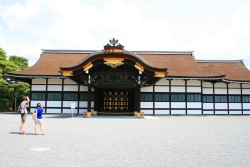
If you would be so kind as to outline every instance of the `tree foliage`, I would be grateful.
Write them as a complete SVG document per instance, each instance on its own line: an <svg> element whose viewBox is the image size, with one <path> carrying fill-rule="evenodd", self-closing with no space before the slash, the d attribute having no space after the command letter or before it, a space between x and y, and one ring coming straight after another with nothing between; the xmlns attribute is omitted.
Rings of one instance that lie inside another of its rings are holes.
<svg viewBox="0 0 250 167"><path fill-rule="evenodd" d="M12 56L9 57L9 62L15 64L18 69L16 70L23 70L27 69L28 65L28 60L26 58L12 55Z"/></svg>
<svg viewBox="0 0 250 167"><path fill-rule="evenodd" d="M29 89L29 84L21 81L14 80L10 78L3 78L4 74L11 71L15 71L24 70L28 68L28 59L24 58L25 57L17 56L13 55L8 58L5 51L1 48L0 49L0 111L9 111L10 108L15 109L20 102L21 100L22 95L28 95L30 90Z"/></svg>

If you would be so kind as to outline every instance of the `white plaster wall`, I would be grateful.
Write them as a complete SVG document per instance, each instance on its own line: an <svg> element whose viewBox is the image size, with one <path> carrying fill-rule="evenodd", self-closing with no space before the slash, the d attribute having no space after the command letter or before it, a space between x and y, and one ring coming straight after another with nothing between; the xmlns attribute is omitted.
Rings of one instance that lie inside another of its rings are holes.
<svg viewBox="0 0 250 167"><path fill-rule="evenodd" d="M241 103L229 103L229 109L241 109Z"/></svg>
<svg viewBox="0 0 250 167"><path fill-rule="evenodd" d="M229 83L228 86L228 88L240 88L240 84L234 83Z"/></svg>
<svg viewBox="0 0 250 167"><path fill-rule="evenodd" d="M35 101L31 99L30 106L32 107L36 107L38 102L39 103L44 107L45 105L45 101Z"/></svg>
<svg viewBox="0 0 250 167"><path fill-rule="evenodd" d="M187 110L187 114L191 114L190 115L194 114L198 114L198 115L202 114L202 111L200 110Z"/></svg>
<svg viewBox="0 0 250 167"><path fill-rule="evenodd" d="M86 101L82 101L79 103L80 107L87 107L88 106L88 102ZM91 104L91 106L92 106L92 105Z"/></svg>
<svg viewBox="0 0 250 167"><path fill-rule="evenodd" d="M183 80L172 80L171 83L171 85L184 85L185 87L185 81Z"/></svg>
<svg viewBox="0 0 250 167"><path fill-rule="evenodd" d="M227 88L227 84L223 83L215 83L214 87L215 85L215 88Z"/></svg>
<svg viewBox="0 0 250 167"><path fill-rule="evenodd" d="M229 94L241 94L241 90L239 89L230 89L228 90Z"/></svg>
<svg viewBox="0 0 250 167"><path fill-rule="evenodd" d="M250 84L242 84L242 88L250 88Z"/></svg>
<svg viewBox="0 0 250 167"><path fill-rule="evenodd" d="M32 113L37 109L35 107L30 107L30 113Z"/></svg>
<svg viewBox="0 0 250 167"><path fill-rule="evenodd" d="M249 109L250 111L250 103L243 103L243 109Z"/></svg>
<svg viewBox="0 0 250 167"><path fill-rule="evenodd" d="M169 102L155 102L155 108L169 108Z"/></svg>
<svg viewBox="0 0 250 167"><path fill-rule="evenodd" d="M229 114L235 115L236 114L242 114L242 111L238 110L240 111L229 111Z"/></svg>
<svg viewBox="0 0 250 167"><path fill-rule="evenodd" d="M142 108L153 108L153 102L142 102L140 103L141 107Z"/></svg>
<svg viewBox="0 0 250 167"><path fill-rule="evenodd" d="M78 91L78 86L76 85L64 85L64 91Z"/></svg>
<svg viewBox="0 0 250 167"><path fill-rule="evenodd" d="M141 92L153 92L153 86L148 86L150 87L143 87L141 88Z"/></svg>
<svg viewBox="0 0 250 167"><path fill-rule="evenodd" d="M203 103L199 102L187 102L187 108L201 108L201 104Z"/></svg>
<svg viewBox="0 0 250 167"><path fill-rule="evenodd" d="M218 115L216 114L221 115L222 114L223 115L228 114L228 111L216 111L215 109L215 114Z"/></svg>
<svg viewBox="0 0 250 167"><path fill-rule="evenodd" d="M155 86L155 92L169 92L169 86Z"/></svg>
<svg viewBox="0 0 250 167"><path fill-rule="evenodd" d="M206 115L213 115L215 113L212 111L203 111L203 114Z"/></svg>
<svg viewBox="0 0 250 167"><path fill-rule="evenodd" d="M155 83L157 84L154 85L169 85L169 80L167 80L163 78L164 79L162 79Z"/></svg>
<svg viewBox="0 0 250 167"><path fill-rule="evenodd" d="M243 114L249 115L250 113L250 111L243 111Z"/></svg>
<svg viewBox="0 0 250 167"><path fill-rule="evenodd" d="M189 85L192 86L200 86L201 84L201 82L196 80L188 80L187 83L188 87Z"/></svg>
<svg viewBox="0 0 250 167"><path fill-rule="evenodd" d="M203 108L206 109L213 109L213 103L203 103Z"/></svg>
<svg viewBox="0 0 250 167"><path fill-rule="evenodd" d="M186 102L172 102L171 104L171 108L186 108L185 103Z"/></svg>
<svg viewBox="0 0 250 167"><path fill-rule="evenodd" d="M62 91L62 85L48 85L48 91Z"/></svg>
<svg viewBox="0 0 250 167"><path fill-rule="evenodd" d="M185 110L171 110L171 115L180 114L182 115L187 113L186 112Z"/></svg>
<svg viewBox="0 0 250 167"><path fill-rule="evenodd" d="M171 88L171 92L185 92L185 87L181 86L177 87L178 86L172 86Z"/></svg>
<svg viewBox="0 0 250 167"><path fill-rule="evenodd" d="M69 79L65 79L64 82L64 84L77 84L77 83Z"/></svg>
<svg viewBox="0 0 250 167"><path fill-rule="evenodd" d="M83 114L84 112L88 112L88 110L86 109L80 109L79 112L79 114Z"/></svg>
<svg viewBox="0 0 250 167"><path fill-rule="evenodd" d="M46 91L46 85L31 85L31 91Z"/></svg>
<svg viewBox="0 0 250 167"><path fill-rule="evenodd" d="M155 110L155 115L169 115L170 113L170 111L168 110Z"/></svg>
<svg viewBox="0 0 250 167"><path fill-rule="evenodd" d="M61 109L54 109L48 108L47 111L47 113L55 113L60 114L61 113Z"/></svg>
<svg viewBox="0 0 250 167"><path fill-rule="evenodd" d="M227 94L227 89L219 88L215 88L215 94Z"/></svg>
<svg viewBox="0 0 250 167"><path fill-rule="evenodd" d="M88 102L86 101L80 101L79 106L82 107L88 107ZM92 109L94 106L94 102L92 100L91 105Z"/></svg>
<svg viewBox="0 0 250 167"><path fill-rule="evenodd" d="M73 114L78 114L77 113L77 109L63 109L63 113L64 113L72 114L73 111Z"/></svg>
<svg viewBox="0 0 250 167"><path fill-rule="evenodd" d="M71 103L75 103L75 107L78 107L78 105L77 101L63 101L63 107L71 107Z"/></svg>
<svg viewBox="0 0 250 167"><path fill-rule="evenodd" d="M250 89L242 89L242 94L250 94Z"/></svg>
<svg viewBox="0 0 250 167"><path fill-rule="evenodd" d="M80 91L88 91L88 87L86 86L82 86L81 84L80 89Z"/></svg>
<svg viewBox="0 0 250 167"><path fill-rule="evenodd" d="M62 84L62 79L48 79L48 84Z"/></svg>
<svg viewBox="0 0 250 167"><path fill-rule="evenodd" d="M227 103L215 103L215 109L227 109Z"/></svg>
<svg viewBox="0 0 250 167"><path fill-rule="evenodd" d="M203 94L213 94L213 89L211 88L203 88Z"/></svg>
<svg viewBox="0 0 250 167"><path fill-rule="evenodd" d="M209 82L202 82L203 87L208 87L213 88L213 84Z"/></svg>
<svg viewBox="0 0 250 167"><path fill-rule="evenodd" d="M201 91L201 87L187 87L187 92L196 92L200 93Z"/></svg>
<svg viewBox="0 0 250 167"><path fill-rule="evenodd" d="M47 101L47 107L61 107L61 101Z"/></svg>
<svg viewBox="0 0 250 167"><path fill-rule="evenodd" d="M153 110L141 110L141 112L144 112L144 115L152 115L153 114Z"/></svg>
<svg viewBox="0 0 250 167"><path fill-rule="evenodd" d="M32 84L46 84L46 79L32 79Z"/></svg>

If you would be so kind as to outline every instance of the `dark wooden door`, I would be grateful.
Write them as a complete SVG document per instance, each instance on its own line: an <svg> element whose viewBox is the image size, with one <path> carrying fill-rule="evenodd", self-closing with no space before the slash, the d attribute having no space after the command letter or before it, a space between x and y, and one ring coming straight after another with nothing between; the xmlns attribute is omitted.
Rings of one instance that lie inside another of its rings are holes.
<svg viewBox="0 0 250 167"><path fill-rule="evenodd" d="M134 89L101 89L97 90L97 99L96 104L97 102L97 111L100 115L101 113L108 114L133 114L134 110Z"/></svg>

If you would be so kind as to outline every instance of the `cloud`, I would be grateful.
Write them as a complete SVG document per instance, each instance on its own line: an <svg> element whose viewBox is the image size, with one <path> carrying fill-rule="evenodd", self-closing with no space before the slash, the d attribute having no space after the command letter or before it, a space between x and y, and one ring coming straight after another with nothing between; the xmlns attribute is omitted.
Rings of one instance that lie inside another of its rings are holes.
<svg viewBox="0 0 250 167"><path fill-rule="evenodd" d="M154 2L138 0L114 0L90 1L86 1L76 0L72 1L64 0L27 0L21 3L14 3L1 7L0 14L0 46L6 50L7 54L13 54L23 56L28 58L31 65L35 63L39 57L42 49L100 49L113 37L118 38L120 43L124 45L126 50L143 50L188 51L193 50L197 59L244 59L245 63L250 67L250 61L249 57L250 51L248 45L250 41L249 29L250 23L250 4L243 3L226 7L218 3L215 9L213 3L207 0L205 4L195 0L185 3L178 1L154 1Z"/></svg>
<svg viewBox="0 0 250 167"><path fill-rule="evenodd" d="M250 4L246 4L237 9L232 15L230 19L231 19L230 24L227 25L222 29L220 31L209 34L204 34L198 37L197 37L196 41L197 51L200 55L199 57L204 59L203 55L208 58L213 59L223 58L226 59L244 59L245 63L246 61L249 67L250 66L250 62L248 56L250 54L250 50L248 44L250 41ZM201 41L203 42L198 42Z"/></svg>

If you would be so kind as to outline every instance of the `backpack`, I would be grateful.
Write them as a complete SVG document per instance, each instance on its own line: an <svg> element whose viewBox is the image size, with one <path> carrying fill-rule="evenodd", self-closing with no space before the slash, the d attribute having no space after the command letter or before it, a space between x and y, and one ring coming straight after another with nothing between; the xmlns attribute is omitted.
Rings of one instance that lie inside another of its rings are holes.
<svg viewBox="0 0 250 167"><path fill-rule="evenodd" d="M17 113L21 114L21 106L19 105L17 109Z"/></svg>
<svg viewBox="0 0 250 167"><path fill-rule="evenodd" d="M21 103L18 108L18 112L21 114L24 114L26 109L25 108L23 109L22 107L22 103Z"/></svg>

